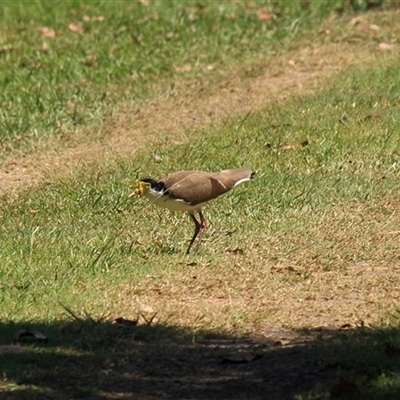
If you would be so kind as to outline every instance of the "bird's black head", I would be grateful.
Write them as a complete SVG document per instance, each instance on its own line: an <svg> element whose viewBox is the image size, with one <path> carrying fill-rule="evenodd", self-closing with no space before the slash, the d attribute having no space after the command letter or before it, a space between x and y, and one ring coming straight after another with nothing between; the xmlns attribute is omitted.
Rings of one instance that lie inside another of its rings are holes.
<svg viewBox="0 0 400 400"><path fill-rule="evenodd" d="M167 191L165 187L163 182L159 182L153 179L149 178L144 178L137 182L137 187L135 191L131 193L129 197L140 196L144 196L150 188L151 189L160 193L167 193Z"/></svg>
<svg viewBox="0 0 400 400"><path fill-rule="evenodd" d="M153 179L149 178L145 178L140 180L140 182L142 182L147 185L150 189L150 187L154 190L158 191L159 192L163 192L165 191L165 187L163 183L164 182L159 182Z"/></svg>

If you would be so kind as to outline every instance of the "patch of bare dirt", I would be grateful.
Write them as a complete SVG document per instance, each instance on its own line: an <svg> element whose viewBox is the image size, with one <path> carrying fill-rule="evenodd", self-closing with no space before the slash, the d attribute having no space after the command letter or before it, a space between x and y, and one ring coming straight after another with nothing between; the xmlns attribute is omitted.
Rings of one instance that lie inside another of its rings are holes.
<svg viewBox="0 0 400 400"><path fill-rule="evenodd" d="M383 36L382 28L390 31L390 25L382 27L369 23L375 19L371 16L350 21L347 25L333 18L328 22L316 41L321 44L307 43L301 44L296 50L259 62L257 66L244 66L243 70L231 71L214 71L209 80L205 77L194 81L177 82L167 88L162 86L151 99L145 100L133 107L126 107L104 124L99 133L90 128L84 130L74 138L74 143L66 147L65 143L50 141L41 149L28 155L11 157L4 162L0 170L0 196L6 194L10 195L43 184L46 180L69 174L71 170L100 162L100 160L124 157L134 157L149 141L169 137L181 142L188 140L193 126L212 123L217 124L229 117L263 109L272 101L278 101L297 94L308 94L329 83L343 70L357 64L367 65L393 49L394 45L386 50L382 50ZM330 39L331 31L338 24L348 28L341 38ZM389 20L394 21L396 16L392 15ZM321 36L327 39L321 40Z"/></svg>

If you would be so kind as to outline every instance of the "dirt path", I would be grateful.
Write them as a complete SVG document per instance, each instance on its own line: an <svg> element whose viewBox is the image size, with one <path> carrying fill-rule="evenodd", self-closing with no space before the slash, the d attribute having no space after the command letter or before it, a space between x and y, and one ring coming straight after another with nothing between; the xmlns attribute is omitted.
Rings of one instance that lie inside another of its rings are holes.
<svg viewBox="0 0 400 400"><path fill-rule="evenodd" d="M155 92L153 98L146 100L132 108L124 108L103 125L100 134L94 132L93 128L83 128L74 140L73 144L66 148L65 143L54 141L48 142L42 149L27 155L9 157L2 165L0 171L0 195L18 193L60 176L70 174L71 170L107 159L135 156L149 138L169 137L181 142L187 140L190 128L194 125L207 124L217 124L232 116L262 109L272 101L281 100L296 94L309 94L334 80L336 75L348 68L356 64L368 65L388 53L380 50L379 44L390 31L390 25L385 27L385 32L379 27L371 28L374 18L373 13L349 24L332 17L314 43L304 43L300 48L269 60L254 67L247 66L248 71L225 72L213 71L211 79L202 78L195 81L187 81L176 83L173 88L161 88ZM331 28L341 24L344 31L342 40L332 40L330 36ZM393 12L390 18L394 21L398 12ZM89 143L87 137L93 138Z"/></svg>

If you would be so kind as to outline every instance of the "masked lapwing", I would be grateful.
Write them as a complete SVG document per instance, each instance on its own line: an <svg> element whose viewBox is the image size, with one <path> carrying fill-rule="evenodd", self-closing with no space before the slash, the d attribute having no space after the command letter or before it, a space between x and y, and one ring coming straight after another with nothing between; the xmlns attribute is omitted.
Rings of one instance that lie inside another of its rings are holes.
<svg viewBox="0 0 400 400"><path fill-rule="evenodd" d="M187 249L187 254L189 253L196 238L198 237L197 253L201 244L204 233L207 227L207 221L202 212L202 208L205 203L229 191L241 183L251 180L255 177L255 173L249 168L243 168L241 169L230 169L217 172L191 171L182 171L173 173L158 181L150 178L146 178L139 181L136 190L129 196L142 196L146 197L153 203L161 207L176 211L188 212L195 225L195 231ZM200 221L195 217L196 212L200 216Z"/></svg>

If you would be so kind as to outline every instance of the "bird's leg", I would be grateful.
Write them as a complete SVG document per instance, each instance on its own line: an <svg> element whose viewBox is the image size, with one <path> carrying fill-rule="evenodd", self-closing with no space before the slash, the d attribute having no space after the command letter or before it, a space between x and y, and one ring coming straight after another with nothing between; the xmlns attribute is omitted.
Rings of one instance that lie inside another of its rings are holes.
<svg viewBox="0 0 400 400"><path fill-rule="evenodd" d="M200 218L199 231L200 233L197 246L196 253L198 253L200 248L201 243L203 238L204 233L207 228L207 221L201 211L198 211Z"/></svg>
<svg viewBox="0 0 400 400"><path fill-rule="evenodd" d="M186 254L190 254L189 253L194 242L198 234L202 228L202 223L198 222L194 215L195 214L189 213L190 216L195 224L195 231L193 236L188 247Z"/></svg>

